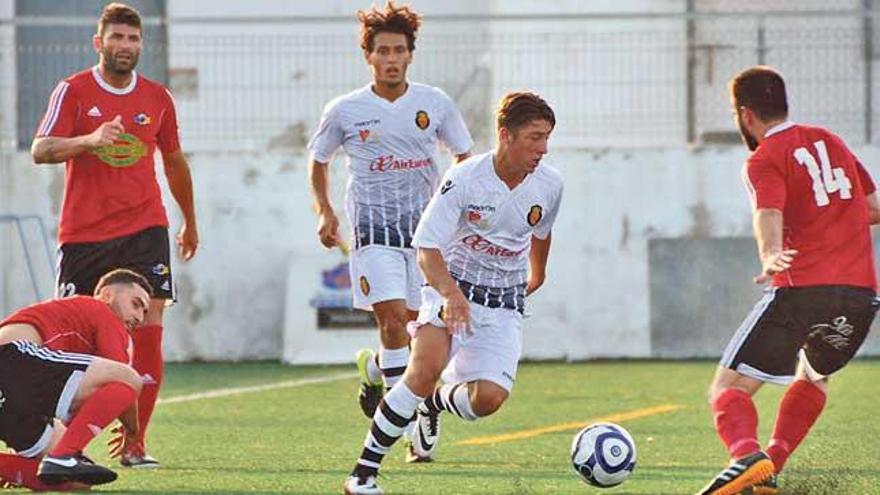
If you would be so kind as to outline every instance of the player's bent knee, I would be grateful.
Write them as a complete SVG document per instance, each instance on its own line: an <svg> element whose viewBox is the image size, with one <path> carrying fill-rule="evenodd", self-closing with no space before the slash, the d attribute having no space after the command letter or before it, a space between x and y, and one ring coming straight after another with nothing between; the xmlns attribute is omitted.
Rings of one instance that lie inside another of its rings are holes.
<svg viewBox="0 0 880 495"><path fill-rule="evenodd" d="M94 376L96 386L102 386L107 383L120 382L130 386L139 394L143 385L143 381L139 374L130 366L115 361L99 358L95 358L87 371L87 375L91 372Z"/></svg>
<svg viewBox="0 0 880 495"><path fill-rule="evenodd" d="M481 381L477 383L477 392L472 397L472 408L475 414L479 417L484 417L495 413L502 405L506 400L509 394L506 390L499 386L489 382Z"/></svg>

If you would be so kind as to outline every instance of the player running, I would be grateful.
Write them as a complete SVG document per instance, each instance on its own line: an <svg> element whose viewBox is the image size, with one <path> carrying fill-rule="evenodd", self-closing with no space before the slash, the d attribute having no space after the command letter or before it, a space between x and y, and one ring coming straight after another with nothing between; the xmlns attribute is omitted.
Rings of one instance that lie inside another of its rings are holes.
<svg viewBox="0 0 880 495"><path fill-rule="evenodd" d="M730 83L731 102L744 143L753 152L745 164L743 176L752 201L754 231L763 271L754 281L769 284L764 295L730 340L709 390L716 430L733 460L700 494L733 495L754 487L753 493L774 494L777 490L777 476L825 407L829 376L843 368L855 354L866 337L878 306L870 224L880 222L880 203L871 176L839 137L823 128L789 122L784 79L770 67L758 66L739 73ZM752 397L765 382L788 386L779 406L775 426L767 449L763 451L757 438L758 417Z"/></svg>
<svg viewBox="0 0 880 495"><path fill-rule="evenodd" d="M345 149L350 176L346 196L346 213L353 230L350 263L354 308L373 311L379 330L381 345L376 355L370 350L359 351L357 360L361 378L359 401L365 415L371 418L384 390L395 385L404 374L410 354L406 323L415 318L419 303L419 289L424 281L418 269L411 239L424 209L437 187L439 177L438 142L445 143L458 162L467 157L473 142L459 111L449 97L438 88L408 81L407 69L413 58L416 34L421 23L420 16L408 7L388 2L384 8L358 12L361 28L360 40L365 59L372 71L372 83L333 100L326 107L318 129L308 146L311 152L309 168L311 188L318 213L318 235L324 247L345 246L338 233L339 222L330 200L328 163L339 146ZM420 460L410 454L409 461Z"/></svg>
<svg viewBox="0 0 880 495"><path fill-rule="evenodd" d="M439 438L439 413L445 410L469 422L492 414L502 406L513 386L521 350L521 326L526 298L544 283L552 229L559 207L563 186L561 175L553 168L540 164L555 124L555 114L541 97L528 91L505 94L497 111L497 146L494 151L470 158L448 171L441 186L432 199L414 237L420 267L428 284L421 291L422 301L417 320L409 324L413 349L404 378L386 394L375 413L362 453L344 486L345 494L382 494L376 479L382 460L395 441L402 436L410 418L417 414L417 424L412 445L420 456L431 457ZM438 378L444 383L435 389Z"/></svg>

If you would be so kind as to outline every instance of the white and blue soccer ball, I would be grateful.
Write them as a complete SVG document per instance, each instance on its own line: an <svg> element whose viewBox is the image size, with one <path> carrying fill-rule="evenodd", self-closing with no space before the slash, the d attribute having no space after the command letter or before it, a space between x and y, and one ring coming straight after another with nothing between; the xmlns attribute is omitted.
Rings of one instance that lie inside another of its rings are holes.
<svg viewBox="0 0 880 495"><path fill-rule="evenodd" d="M596 423L586 427L575 435L571 449L571 458L574 469L585 482L593 486L602 488L613 487L625 481L633 471L636 465L636 448L632 437L625 429L618 425L611 423Z"/></svg>

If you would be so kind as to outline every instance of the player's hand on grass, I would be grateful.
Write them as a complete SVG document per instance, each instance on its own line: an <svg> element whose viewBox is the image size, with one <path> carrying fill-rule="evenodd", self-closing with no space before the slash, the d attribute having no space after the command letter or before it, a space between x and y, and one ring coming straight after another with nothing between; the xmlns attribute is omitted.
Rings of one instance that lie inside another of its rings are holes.
<svg viewBox="0 0 880 495"><path fill-rule="evenodd" d="M96 129L88 135L88 144L92 147L99 147L113 144L119 135L124 132L121 116L117 115L112 121L104 122Z"/></svg>
<svg viewBox="0 0 880 495"><path fill-rule="evenodd" d="M318 227L317 231L321 244L328 248L336 247L340 241L338 232L339 226L339 221L335 214L331 211L325 211L319 214Z"/></svg>
<svg viewBox="0 0 880 495"><path fill-rule="evenodd" d="M197 229L195 225L190 226L184 223L177 236L177 243L179 247L179 256L185 261L190 260L195 254L199 243L199 239Z"/></svg>
<svg viewBox="0 0 880 495"><path fill-rule="evenodd" d="M137 443L137 432L131 432L127 430L120 424L119 424L110 431L113 435L107 443L111 459L119 457L130 448Z"/></svg>
<svg viewBox="0 0 880 495"><path fill-rule="evenodd" d="M454 334L468 331L470 318L469 315L469 303L457 286L450 296L446 298L441 317L446 324L450 332Z"/></svg>
<svg viewBox="0 0 880 495"><path fill-rule="evenodd" d="M791 267L791 264L798 251L790 249L769 255L764 259L762 273L753 279L756 284L763 284L771 281L774 275L784 272Z"/></svg>

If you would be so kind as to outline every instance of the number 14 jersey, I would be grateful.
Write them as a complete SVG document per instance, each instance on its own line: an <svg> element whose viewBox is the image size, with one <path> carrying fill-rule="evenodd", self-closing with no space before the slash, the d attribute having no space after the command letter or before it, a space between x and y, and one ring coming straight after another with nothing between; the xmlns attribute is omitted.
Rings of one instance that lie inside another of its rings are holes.
<svg viewBox="0 0 880 495"><path fill-rule="evenodd" d="M753 209L769 208L783 211L783 248L798 250L790 269L775 276L771 285L779 287L794 286L846 285L876 289L876 283L869 213L866 197L877 190L871 176L839 137L823 128L785 122L770 129L756 151L749 157L743 170L743 178L751 197Z"/></svg>

